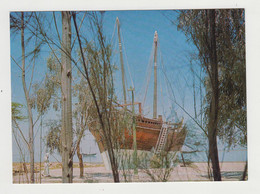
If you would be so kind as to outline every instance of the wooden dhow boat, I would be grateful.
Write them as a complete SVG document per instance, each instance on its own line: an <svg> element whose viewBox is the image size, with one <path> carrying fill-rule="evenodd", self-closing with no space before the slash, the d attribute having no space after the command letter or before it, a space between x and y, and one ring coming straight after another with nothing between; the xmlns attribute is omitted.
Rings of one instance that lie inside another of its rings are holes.
<svg viewBox="0 0 260 194"><path fill-rule="evenodd" d="M120 25L117 17L117 27L121 66L124 100L124 104L118 104L118 107L124 107L138 105L139 109L138 114L135 113L135 131L130 133L126 131L124 134L124 143L121 144L121 150L130 150L130 153L137 152L151 152L155 154L164 151L172 152L176 153L181 151L183 145L185 140L186 134L186 128L183 124L183 120L177 123L172 123L163 121L161 114L157 116L157 49L158 35L156 30L154 36L154 87L153 106L153 118L149 118L145 117L142 113L142 106L140 102L133 102L127 104L126 97L126 93L124 73L124 67L120 34ZM106 169L111 169L110 164L110 160L108 154L107 149L104 144L101 140L100 134L93 127L90 131L95 138L97 142L103 161L105 165ZM128 112L131 111L127 108Z"/></svg>

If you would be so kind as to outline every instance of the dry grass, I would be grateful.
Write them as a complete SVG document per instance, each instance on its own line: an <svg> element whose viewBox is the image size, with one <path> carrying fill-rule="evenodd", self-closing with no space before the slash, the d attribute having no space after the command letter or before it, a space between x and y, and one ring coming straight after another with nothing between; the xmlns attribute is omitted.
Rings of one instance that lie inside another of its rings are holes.
<svg viewBox="0 0 260 194"><path fill-rule="evenodd" d="M13 162L13 173L24 173L24 171L23 164L18 162ZM97 167L101 167L105 165L101 163L100 163L84 163L84 168ZM50 169L60 169L62 168L62 164L57 162L50 162L49 170ZM35 173L38 173L40 169L40 163L35 163ZM73 168L79 168L79 163L73 163ZM29 173L30 171L30 163L26 163L26 166ZM41 170L45 169L44 168L44 164L42 161L41 166Z"/></svg>

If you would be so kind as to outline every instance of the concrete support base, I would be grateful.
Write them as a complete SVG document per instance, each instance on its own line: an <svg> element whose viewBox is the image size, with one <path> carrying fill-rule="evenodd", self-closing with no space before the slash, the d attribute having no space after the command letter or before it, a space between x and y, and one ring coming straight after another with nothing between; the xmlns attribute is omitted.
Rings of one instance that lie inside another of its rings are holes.
<svg viewBox="0 0 260 194"><path fill-rule="evenodd" d="M118 159L119 165L119 169L122 169L121 164L121 160L123 160L126 158L131 158L130 164L131 163L132 163L133 150L126 149L118 151L114 150L114 152L116 156L119 160ZM149 161L149 157L151 159L154 155L154 153L149 151L138 150L137 152L137 156L140 162L140 160L143 160L148 159ZM106 170L111 170L111 166L110 159L108 153L108 151L105 151L101 153L101 154ZM175 161L178 155L179 151L175 152L170 152L170 153L172 156L171 166L175 166L176 165L174 161ZM127 165L128 165L126 161L124 168L126 169L128 168Z"/></svg>
<svg viewBox="0 0 260 194"><path fill-rule="evenodd" d="M101 156L103 160L103 162L105 166L106 170L111 170L111 166L110 159L108 153L108 151L105 151L101 153Z"/></svg>

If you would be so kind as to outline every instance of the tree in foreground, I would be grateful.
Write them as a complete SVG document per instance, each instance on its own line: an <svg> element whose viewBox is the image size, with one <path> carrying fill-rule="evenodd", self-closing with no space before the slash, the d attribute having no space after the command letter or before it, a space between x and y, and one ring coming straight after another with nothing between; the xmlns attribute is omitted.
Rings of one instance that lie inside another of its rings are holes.
<svg viewBox="0 0 260 194"><path fill-rule="evenodd" d="M61 141L62 165L62 179L63 183L72 183L73 179L73 162L72 145L73 141L72 122L72 104L71 81L72 76L71 61L71 17L70 12L61 12L62 16L62 40L61 63L61 91L62 113L62 118Z"/></svg>
<svg viewBox="0 0 260 194"><path fill-rule="evenodd" d="M207 108L204 115L207 123L207 134L209 149L209 154L212 165L214 180L221 180L221 175L219 165L217 142L217 137L226 141L231 145L234 144L246 145L246 141L247 137L246 133L246 91L245 68L245 38L244 15L244 10L238 9L230 10L181 10L178 19L178 28L183 31L190 41L196 46L198 53L198 58L206 73L204 83L206 90L206 98Z"/></svg>
<svg viewBox="0 0 260 194"><path fill-rule="evenodd" d="M86 41L82 44L80 33L79 35L76 19L76 15L74 12L73 15L74 25L76 30L80 48L81 60L84 71L83 75L86 80L91 96L92 105L88 113L93 122L88 126L93 133L97 133L101 139L97 140L102 142L102 144L107 150L112 171L114 182L119 182L119 159L117 156L117 152L120 148L120 141L122 138L122 129L126 128L123 124L124 116L115 106L117 99L116 99L113 76L114 66L111 62L111 53L112 55L111 46L107 42L103 33L103 13L91 12L89 15L90 24L94 38L91 42Z"/></svg>
<svg viewBox="0 0 260 194"><path fill-rule="evenodd" d="M40 52L41 47L43 43L36 34L35 22L35 18L33 17L33 13L29 12L25 13L23 12L18 13L10 13L10 27L13 34L15 35L16 32L20 32L21 52L21 66L14 56L10 56L14 62L19 68L21 70L22 84L25 97L26 108L27 112L28 125L29 131L28 140L25 141L29 151L30 157L30 182L33 183L35 182L34 171L34 129L36 124L39 120L42 115L45 114L50 104L51 94L52 90L46 90L46 83L42 84L42 87L38 87L34 80L34 76L36 65L37 67L36 60ZM32 69L28 70L31 61L32 65ZM24 137L21 130L19 130L21 136ZM31 45L27 47L27 45Z"/></svg>

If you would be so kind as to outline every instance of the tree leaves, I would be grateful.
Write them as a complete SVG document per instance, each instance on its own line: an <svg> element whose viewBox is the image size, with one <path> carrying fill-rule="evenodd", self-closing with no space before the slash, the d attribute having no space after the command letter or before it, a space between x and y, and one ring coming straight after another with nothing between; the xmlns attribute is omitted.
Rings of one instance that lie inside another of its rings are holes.
<svg viewBox="0 0 260 194"><path fill-rule="evenodd" d="M60 141L61 134L60 136L61 130L61 126L60 122L54 121L55 122L50 122L49 126L50 126L49 132L48 133L46 137L46 145L50 150L51 155L54 151L59 151L57 152L61 153L61 142L60 144L61 140Z"/></svg>
<svg viewBox="0 0 260 194"><path fill-rule="evenodd" d="M21 110L23 107L23 105L19 103L15 102L12 102L12 112L11 110L12 114L12 117L14 120L21 121L25 119L27 118L24 116L23 115L21 111Z"/></svg>
<svg viewBox="0 0 260 194"><path fill-rule="evenodd" d="M216 39L219 82L219 110L218 135L222 140L227 142L230 146L235 144L246 145L246 77L245 52L245 20L244 9L232 9L226 10L222 9L220 10L216 10ZM211 72L208 58L210 49L209 44L209 40L207 37L209 33L207 11L205 10L181 10L178 19L178 29L183 31L187 37L188 41L192 42L197 48L199 52L198 56L201 64L207 72ZM208 120L209 108L209 103L211 100L210 73L206 77L204 82L207 93L205 97L207 106L208 107L205 113L205 119Z"/></svg>

